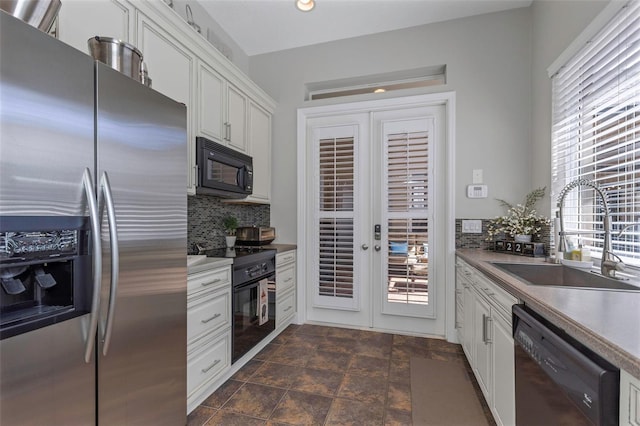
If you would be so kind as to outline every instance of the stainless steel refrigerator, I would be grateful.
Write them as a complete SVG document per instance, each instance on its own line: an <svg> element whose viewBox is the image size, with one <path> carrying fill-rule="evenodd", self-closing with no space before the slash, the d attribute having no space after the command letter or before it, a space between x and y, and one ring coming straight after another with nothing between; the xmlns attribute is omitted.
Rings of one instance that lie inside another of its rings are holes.
<svg viewBox="0 0 640 426"><path fill-rule="evenodd" d="M0 11L0 282L0 382L0 425L177 425L186 423L186 108L54 38Z"/></svg>

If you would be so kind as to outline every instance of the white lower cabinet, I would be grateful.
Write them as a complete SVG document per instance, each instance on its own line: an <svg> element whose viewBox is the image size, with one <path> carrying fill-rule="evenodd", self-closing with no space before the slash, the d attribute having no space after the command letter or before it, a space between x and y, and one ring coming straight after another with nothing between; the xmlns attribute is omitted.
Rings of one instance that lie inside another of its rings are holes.
<svg viewBox="0 0 640 426"><path fill-rule="evenodd" d="M503 317L500 313L494 312L492 315L492 325L491 336L493 349L492 354L492 362L491 369L493 373L492 394L490 408L496 418L497 424L508 425L515 425L515 377L514 354L514 341L512 337L511 321Z"/></svg>
<svg viewBox="0 0 640 426"><path fill-rule="evenodd" d="M489 304L481 297L475 297L473 308L474 315L473 326L474 331L473 336L475 358L472 367L477 379L479 385L488 402L490 398L491 376L491 365L492 347L489 333L490 333L491 310Z"/></svg>
<svg viewBox="0 0 640 426"><path fill-rule="evenodd" d="M206 385L215 379L225 368L230 366L231 338L230 333L222 333L221 335L211 339L198 346L192 353L188 354L187 367L187 387L188 399L195 395L202 394L204 400L210 393ZM197 392L203 388L208 390L204 392Z"/></svg>
<svg viewBox="0 0 640 426"><path fill-rule="evenodd" d="M232 293L231 278L231 265L188 275L187 310L187 405L188 413L192 410L211 394L220 385L220 381L231 366L231 297Z"/></svg>
<svg viewBox="0 0 640 426"><path fill-rule="evenodd" d="M296 311L296 251L292 250L276 254L276 330L289 324L293 318Z"/></svg>
<svg viewBox="0 0 640 426"><path fill-rule="evenodd" d="M640 426L640 379L634 377L622 369L620 372L620 415L619 424L622 426Z"/></svg>
<svg viewBox="0 0 640 426"><path fill-rule="evenodd" d="M511 329L511 308L518 300L458 257L456 261L456 288L461 291L461 297L456 304L456 309L462 309L462 315L457 315L461 320L458 329L459 336L463 349L495 420L498 425L515 425L515 389L514 344Z"/></svg>

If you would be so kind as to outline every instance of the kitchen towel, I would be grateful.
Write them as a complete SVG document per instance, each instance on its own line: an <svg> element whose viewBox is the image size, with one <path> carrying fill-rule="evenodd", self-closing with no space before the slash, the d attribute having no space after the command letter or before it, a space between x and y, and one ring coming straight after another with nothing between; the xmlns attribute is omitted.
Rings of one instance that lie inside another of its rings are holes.
<svg viewBox="0 0 640 426"><path fill-rule="evenodd" d="M263 279L259 282L258 291L258 307L259 325L262 325L268 321L269 314L268 313L268 279Z"/></svg>
<svg viewBox="0 0 640 426"><path fill-rule="evenodd" d="M410 361L411 381L412 416L413 426L440 426L444 425L455 426L489 426L481 404L463 364L455 361L443 361L416 357L412 357Z"/></svg>

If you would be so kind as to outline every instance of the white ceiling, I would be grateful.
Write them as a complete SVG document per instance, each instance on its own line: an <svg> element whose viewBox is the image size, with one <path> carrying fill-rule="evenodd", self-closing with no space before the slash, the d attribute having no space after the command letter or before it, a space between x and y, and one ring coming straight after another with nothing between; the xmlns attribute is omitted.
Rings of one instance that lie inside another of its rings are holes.
<svg viewBox="0 0 640 426"><path fill-rule="evenodd" d="M529 6L533 0L316 0L316 8L310 12L299 12L294 5L294 0L197 0L209 14L245 52L248 56L370 34L470 16Z"/></svg>

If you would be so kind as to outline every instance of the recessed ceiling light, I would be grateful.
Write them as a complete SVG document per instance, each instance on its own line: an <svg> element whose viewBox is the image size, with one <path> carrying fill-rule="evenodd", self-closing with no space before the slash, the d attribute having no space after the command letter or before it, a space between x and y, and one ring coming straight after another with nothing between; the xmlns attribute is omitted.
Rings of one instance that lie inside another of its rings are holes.
<svg viewBox="0 0 640 426"><path fill-rule="evenodd" d="M297 8L301 11L306 12L311 11L315 6L315 1L313 0L296 0L295 4Z"/></svg>
<svg viewBox="0 0 640 426"><path fill-rule="evenodd" d="M375 90L374 89L374 93L384 93L386 90L383 88L379 88Z"/></svg>

